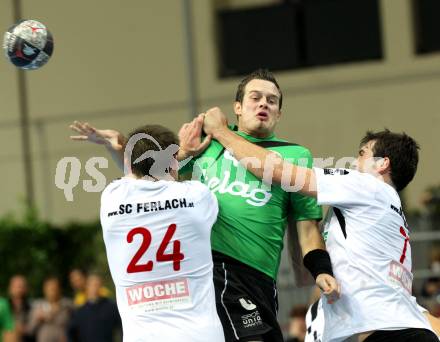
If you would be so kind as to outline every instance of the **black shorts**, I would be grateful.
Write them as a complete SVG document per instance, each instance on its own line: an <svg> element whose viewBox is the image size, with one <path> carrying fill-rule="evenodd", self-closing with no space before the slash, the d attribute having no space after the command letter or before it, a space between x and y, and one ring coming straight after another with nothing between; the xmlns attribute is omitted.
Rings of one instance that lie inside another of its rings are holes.
<svg viewBox="0 0 440 342"><path fill-rule="evenodd" d="M245 341L257 340L256 337L262 337L261 341L282 342L283 338L281 330L277 320L277 311L278 305L276 284L274 280L268 276L232 258L217 252L213 252L214 268L214 281L216 296L217 311L223 326L226 342Z"/></svg>
<svg viewBox="0 0 440 342"><path fill-rule="evenodd" d="M364 342L386 342L390 341L407 342L438 342L439 340L435 334L431 331L425 329L417 328L406 329L389 331L382 330L376 331L365 339Z"/></svg>

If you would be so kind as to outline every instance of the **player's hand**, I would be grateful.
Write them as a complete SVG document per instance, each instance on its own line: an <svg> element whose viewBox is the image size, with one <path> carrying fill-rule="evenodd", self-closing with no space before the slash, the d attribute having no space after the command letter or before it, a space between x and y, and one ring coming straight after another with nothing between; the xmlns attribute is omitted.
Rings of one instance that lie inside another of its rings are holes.
<svg viewBox="0 0 440 342"><path fill-rule="evenodd" d="M204 118L204 123L203 128L206 134L211 134L215 138L217 134L221 134L224 129L228 129L227 124L227 119L224 113L217 107L215 107L210 109L205 113Z"/></svg>
<svg viewBox="0 0 440 342"><path fill-rule="evenodd" d="M76 141L89 141L93 143L105 145L110 148L116 151L120 151L123 150L125 143L125 137L119 132L115 130L103 130L97 129L87 123L82 122L78 121L74 121L70 126L70 128L81 135L70 136L70 139Z"/></svg>
<svg viewBox="0 0 440 342"><path fill-rule="evenodd" d="M340 286L334 277L328 274L319 274L316 279L316 285L320 288L322 292L326 297L329 304L332 304L339 299L341 291Z"/></svg>
<svg viewBox="0 0 440 342"><path fill-rule="evenodd" d="M209 145L211 141L211 135L207 135L202 141L202 131L204 118L204 114L199 114L193 121L189 123L184 124L179 131L178 135L180 144L180 148L178 154L178 160L182 160L190 156L196 156L202 153Z"/></svg>

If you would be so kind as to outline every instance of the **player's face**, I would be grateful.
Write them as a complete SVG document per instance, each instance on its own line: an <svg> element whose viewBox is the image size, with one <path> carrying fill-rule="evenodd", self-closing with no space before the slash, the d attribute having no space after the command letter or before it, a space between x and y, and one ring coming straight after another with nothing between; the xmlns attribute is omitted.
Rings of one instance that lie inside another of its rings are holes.
<svg viewBox="0 0 440 342"><path fill-rule="evenodd" d="M364 145L360 147L357 158L354 165L357 170L361 172L364 172L373 174L377 173L376 159L374 155L373 149L375 141L369 141Z"/></svg>
<svg viewBox="0 0 440 342"><path fill-rule="evenodd" d="M264 138L272 134L278 121L279 121L281 114L279 107L280 94L275 84L269 81L257 79L253 79L246 85L242 103L236 101L234 105L234 110L238 118L238 122L239 130L258 138Z"/></svg>

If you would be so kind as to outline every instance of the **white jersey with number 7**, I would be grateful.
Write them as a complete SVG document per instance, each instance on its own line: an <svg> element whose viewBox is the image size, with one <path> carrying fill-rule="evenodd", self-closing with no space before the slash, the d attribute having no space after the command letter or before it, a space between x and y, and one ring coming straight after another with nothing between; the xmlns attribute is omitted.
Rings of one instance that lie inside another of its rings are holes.
<svg viewBox="0 0 440 342"><path fill-rule="evenodd" d="M123 178L110 183L102 194L100 215L109 266L116 289L117 302L123 325L124 342L158 341L163 342L224 342L224 337L222 327L216 311L213 278L213 267L210 240L211 228L216 219L218 211L217 201L206 186L198 182L153 181Z"/></svg>
<svg viewBox="0 0 440 342"><path fill-rule="evenodd" d="M422 328L431 330L431 326L426 318L420 311L412 294L412 267L409 228L402 210L399 196L393 187L369 174L345 169L315 169L317 184L317 204L333 206L324 224L324 239L331 258L335 278L341 283L341 298L330 306L325 299L322 304L325 318L323 341L340 341L354 334L377 330L396 330L410 328Z"/></svg>

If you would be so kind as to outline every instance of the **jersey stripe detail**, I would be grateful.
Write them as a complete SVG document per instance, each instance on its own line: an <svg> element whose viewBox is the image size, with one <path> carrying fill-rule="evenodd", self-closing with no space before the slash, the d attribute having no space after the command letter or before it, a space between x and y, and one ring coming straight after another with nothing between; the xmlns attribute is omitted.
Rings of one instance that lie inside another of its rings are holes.
<svg viewBox="0 0 440 342"><path fill-rule="evenodd" d="M335 208L334 207L334 212L337 218L343 234L346 240L347 236L346 229L346 224L345 219L343 215L340 210L341 209Z"/></svg>
<svg viewBox="0 0 440 342"><path fill-rule="evenodd" d="M277 282L273 281L274 298L275 307L275 311L278 316L278 307L277 290L276 283Z"/></svg>
<svg viewBox="0 0 440 342"><path fill-rule="evenodd" d="M300 145L293 143L278 141L264 141L256 142L248 141L258 146L265 148L277 147L292 146L300 146ZM219 152L214 161L214 163L218 161L218 160L223 154L225 150L224 146Z"/></svg>
<svg viewBox="0 0 440 342"><path fill-rule="evenodd" d="M299 144L286 142L282 141L262 141L256 142L248 141L264 148L276 147L289 146L300 146ZM233 125L232 128L232 130L238 132L238 127L237 125Z"/></svg>
<svg viewBox="0 0 440 342"><path fill-rule="evenodd" d="M280 141L261 141L259 142L253 142L254 144L264 148L278 147L289 146L300 146L300 145L293 143L286 142Z"/></svg>
<svg viewBox="0 0 440 342"><path fill-rule="evenodd" d="M227 271L224 263L222 263L222 267L224 271L224 288L221 295L221 302L224 309L227 315L234 333L235 338L238 340L239 340L239 338L232 320L230 315L224 302L224 295L226 291L227 285Z"/></svg>
<svg viewBox="0 0 440 342"><path fill-rule="evenodd" d="M310 310L311 312L311 320L314 321L317 316L318 307L319 301L319 299L313 303Z"/></svg>

